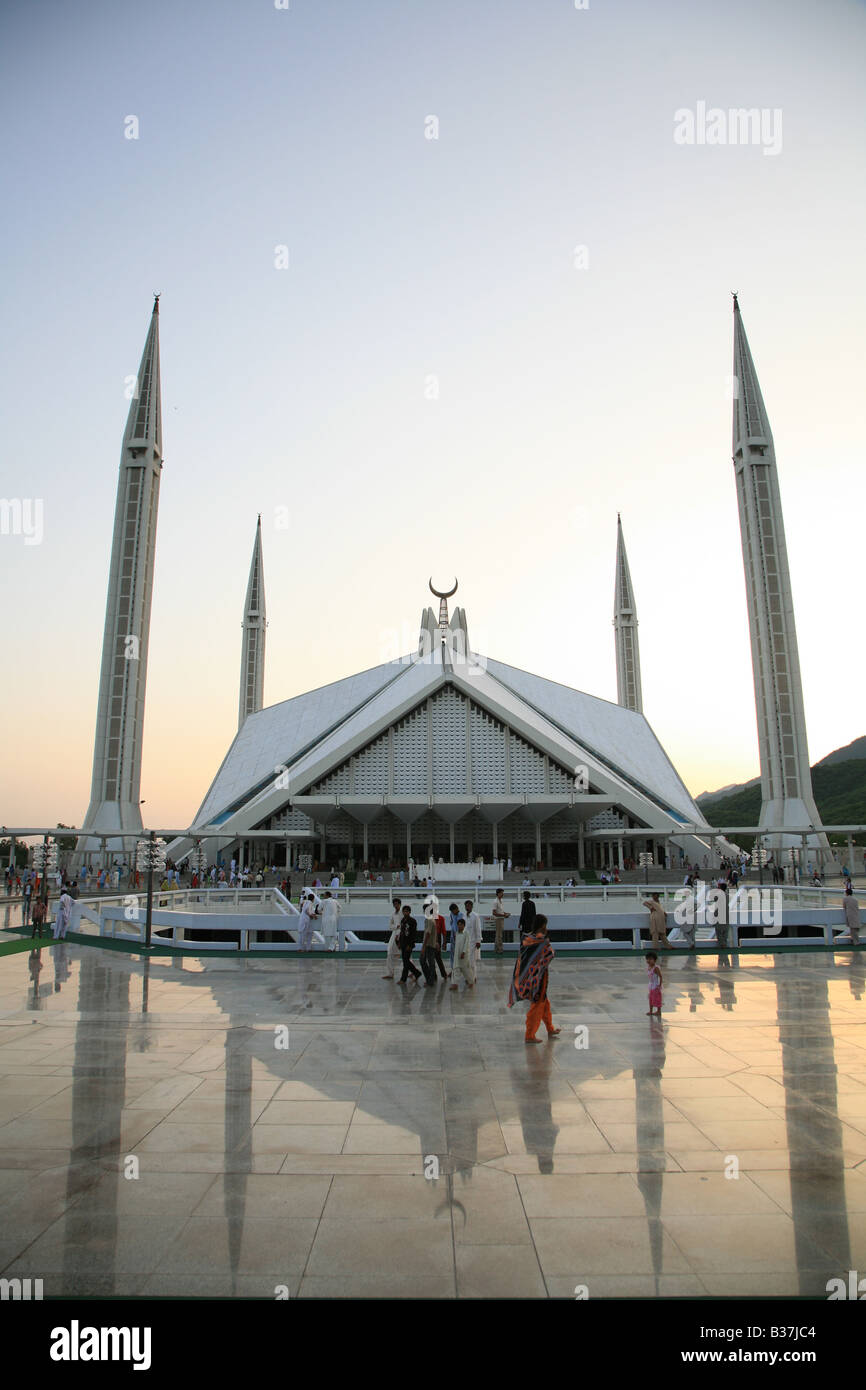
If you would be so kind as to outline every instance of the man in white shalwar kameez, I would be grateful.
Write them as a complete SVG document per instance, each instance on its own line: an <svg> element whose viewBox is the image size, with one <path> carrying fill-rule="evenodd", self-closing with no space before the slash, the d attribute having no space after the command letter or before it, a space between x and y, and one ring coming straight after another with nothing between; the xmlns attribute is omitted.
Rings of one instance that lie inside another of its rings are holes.
<svg viewBox="0 0 866 1390"><path fill-rule="evenodd" d="M322 928L326 950L333 952L337 951L338 939L338 929L341 906L338 900L332 897L331 892L326 892L322 904L321 912Z"/></svg>
<svg viewBox="0 0 866 1390"><path fill-rule="evenodd" d="M472 900L466 900L464 904L465 908L466 929L468 933L472 955L473 970L476 974L480 964L482 939L482 925L480 915L476 910Z"/></svg>
<svg viewBox="0 0 866 1390"><path fill-rule="evenodd" d="M849 880L845 888L845 892L842 899L842 907L845 919L846 929L842 935L835 938L836 941L842 941L850 938L852 945L859 945L860 925L861 925L859 905Z"/></svg>
<svg viewBox="0 0 866 1390"><path fill-rule="evenodd" d="M392 905L394 910L390 918L389 925L390 934L387 953L386 974L381 978L393 980L395 976L396 962L399 955L397 940L402 919L401 900L394 897Z"/></svg>
<svg viewBox="0 0 866 1390"><path fill-rule="evenodd" d="M73 900L65 889L58 900L53 927L53 935L55 940L65 938L69 925Z"/></svg>
<svg viewBox="0 0 866 1390"><path fill-rule="evenodd" d="M311 893L304 899L301 909L301 919L299 937L299 950L308 951L312 950L314 922L316 915L316 905L314 897Z"/></svg>
<svg viewBox="0 0 866 1390"><path fill-rule="evenodd" d="M474 988L476 979L474 965L474 949L465 918L461 915L457 922L458 933L456 937L454 965L450 990L458 990L457 976L462 975L468 989Z"/></svg>

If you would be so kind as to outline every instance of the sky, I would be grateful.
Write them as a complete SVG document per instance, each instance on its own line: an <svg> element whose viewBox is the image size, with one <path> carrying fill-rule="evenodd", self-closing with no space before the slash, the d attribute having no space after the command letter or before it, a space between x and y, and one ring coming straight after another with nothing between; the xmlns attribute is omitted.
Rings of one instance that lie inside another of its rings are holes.
<svg viewBox="0 0 866 1390"><path fill-rule="evenodd" d="M5 612L0 824L81 824L89 799L107 581L127 381L137 370L155 293L159 291L164 439L141 788L147 825L189 824L236 732L242 613L257 516L261 512L268 621L264 703L272 704L414 649L428 588L457 581L475 651L615 701L613 602L617 512L621 513L638 611L645 714L692 794L755 777L759 769L747 612L731 451L732 292L736 290L775 437L812 762L866 732L857 663L862 587L858 534L866 506L863 379L866 9L862 0L587 0L287 0L174 0L7 3L0 14L4 266L0 401L6 432L0 495L42 508L41 536L9 522L0 538L0 574ZM763 111L750 141L729 122L710 131L700 111Z"/></svg>

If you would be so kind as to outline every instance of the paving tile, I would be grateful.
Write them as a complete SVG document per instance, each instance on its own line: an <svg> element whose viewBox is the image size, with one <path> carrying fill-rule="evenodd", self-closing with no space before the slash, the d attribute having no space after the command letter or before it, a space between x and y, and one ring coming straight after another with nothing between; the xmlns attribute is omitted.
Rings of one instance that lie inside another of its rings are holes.
<svg viewBox="0 0 866 1390"><path fill-rule="evenodd" d="M531 1245L495 1244L476 1245L463 1243L456 1252L457 1289L459 1298L509 1299L542 1298L546 1297L546 1289L535 1252Z"/></svg>
<svg viewBox="0 0 866 1390"><path fill-rule="evenodd" d="M26 955L0 959L0 1271L30 1273L34 1252L56 1291L90 1297L275 1298L278 1288L295 1297L569 1298L583 1281L593 1298L826 1296L826 1281L842 1267L866 1268L866 1022L838 957L752 957L720 975L715 960L672 961L663 1033L652 1042L643 1015L643 983L630 960L558 960L556 1012L566 1033L559 1043L526 1049L520 1020L503 1005L511 964L486 959L475 996L429 991L414 998L380 982L381 967L360 961L152 961L148 1017L143 1017L122 956L71 946L71 978L36 1021L23 1007L29 981ZM274 1049L272 1017L290 1025L290 1052ZM577 1050L569 1035L578 1022L590 1025L591 1048ZM87 999L87 971L99 964L99 989ZM138 1179L123 1176L130 1153L139 1160ZM438 1179L424 1177L429 1155L441 1164ZM733 1155L740 1177L726 1177Z"/></svg>

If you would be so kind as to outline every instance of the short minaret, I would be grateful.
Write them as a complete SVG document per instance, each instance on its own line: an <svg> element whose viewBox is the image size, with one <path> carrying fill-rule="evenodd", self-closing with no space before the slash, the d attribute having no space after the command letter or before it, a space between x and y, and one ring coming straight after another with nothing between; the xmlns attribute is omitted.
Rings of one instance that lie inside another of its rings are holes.
<svg viewBox="0 0 866 1390"><path fill-rule="evenodd" d="M261 518L259 514L257 525L242 624L243 635L242 646L238 729L242 727L247 717L263 708L266 619L261 528Z"/></svg>
<svg viewBox="0 0 866 1390"><path fill-rule="evenodd" d="M642 695L636 609L620 518L618 513L614 620L616 651L617 691L617 704L642 714Z"/></svg>
<svg viewBox="0 0 866 1390"><path fill-rule="evenodd" d="M750 627L762 787L761 826L769 829L821 827L812 789L794 612L774 443L736 297L734 294L733 452ZM801 843L800 836L768 839L768 848ZM820 835L820 845L827 847L826 836Z"/></svg>
<svg viewBox="0 0 866 1390"><path fill-rule="evenodd" d="M82 828L93 837L110 837L113 831L141 831L140 781L150 617L153 588L157 518L162 459L159 341L159 296L155 296L151 319L123 437L109 578L95 741L91 801ZM109 843L108 848L133 854L132 841ZM95 848L95 841L80 840L78 850Z"/></svg>

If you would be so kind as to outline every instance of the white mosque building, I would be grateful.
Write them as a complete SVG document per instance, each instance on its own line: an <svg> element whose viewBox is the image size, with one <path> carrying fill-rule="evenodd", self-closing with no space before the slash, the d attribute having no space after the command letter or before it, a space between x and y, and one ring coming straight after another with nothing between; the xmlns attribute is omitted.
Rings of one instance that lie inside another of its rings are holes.
<svg viewBox="0 0 866 1390"><path fill-rule="evenodd" d="M266 610L261 525L257 525L244 611L238 730L187 833L167 848L179 860L202 839L207 857L237 855L243 863L295 864L302 854L325 868L398 867L425 861L573 870L620 866L649 852L655 866L703 857L714 847L711 830L643 715L635 598L618 517L614 616L618 703L607 701L472 651L464 608L447 609L455 587L439 596L439 613L424 608L416 652L264 708ZM92 797L78 849L122 848L111 836L140 829L138 791L159 482L162 465L158 317L155 304L124 438L107 607ZM825 843L811 789L792 601L772 436L735 298L734 458L749 608L763 792L762 825L775 832L811 829Z"/></svg>

